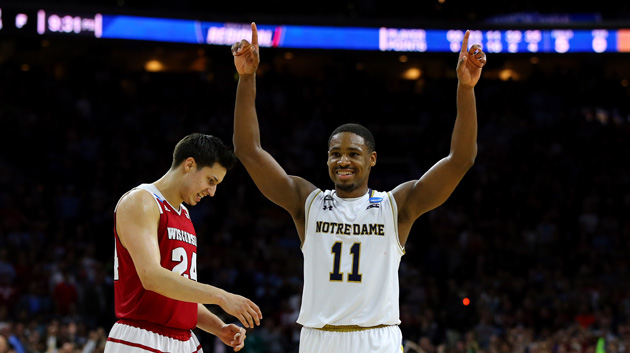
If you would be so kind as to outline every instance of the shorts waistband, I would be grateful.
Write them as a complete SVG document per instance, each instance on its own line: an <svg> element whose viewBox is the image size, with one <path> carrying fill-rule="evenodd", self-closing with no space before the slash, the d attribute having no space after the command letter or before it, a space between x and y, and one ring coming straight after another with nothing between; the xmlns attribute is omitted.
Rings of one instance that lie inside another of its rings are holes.
<svg viewBox="0 0 630 353"><path fill-rule="evenodd" d="M318 330L336 332L353 332L381 328L392 326L393 325L389 325L382 324L380 325L366 327L355 325L326 325L320 328L313 328Z"/></svg>
<svg viewBox="0 0 630 353"><path fill-rule="evenodd" d="M183 341L188 341L192 335L191 330L173 328L167 327L158 324L142 321L138 321L126 319L119 319L117 323L134 327L147 330L158 334L164 336L178 340Z"/></svg>

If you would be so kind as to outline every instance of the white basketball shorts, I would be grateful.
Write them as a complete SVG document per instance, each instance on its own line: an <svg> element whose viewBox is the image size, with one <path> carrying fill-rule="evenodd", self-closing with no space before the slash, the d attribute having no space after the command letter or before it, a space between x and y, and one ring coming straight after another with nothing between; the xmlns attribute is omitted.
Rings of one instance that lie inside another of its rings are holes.
<svg viewBox="0 0 630 353"><path fill-rule="evenodd" d="M105 346L104 353L145 353L149 352L158 353L202 353L203 351L199 342L194 334L190 331L190 335L180 335L164 334L153 332L158 330L150 330L127 324L119 321L114 324L110 332Z"/></svg>
<svg viewBox="0 0 630 353"><path fill-rule="evenodd" d="M367 329L353 330L327 330L303 327L300 336L299 353L328 353L332 352L355 353L403 353L402 338L402 333L397 325L391 325L380 327Z"/></svg>

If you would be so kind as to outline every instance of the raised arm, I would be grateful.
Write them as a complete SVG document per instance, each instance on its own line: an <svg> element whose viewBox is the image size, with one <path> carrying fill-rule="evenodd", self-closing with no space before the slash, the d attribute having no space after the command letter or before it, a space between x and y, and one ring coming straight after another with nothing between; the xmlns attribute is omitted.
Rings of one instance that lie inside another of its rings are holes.
<svg viewBox="0 0 630 353"><path fill-rule="evenodd" d="M232 52L239 79L236 97L234 123L234 135L233 139L236 155L243 164L259 189L268 199L289 211L298 225L298 231L303 235L299 225L303 218L303 208L305 200L309 193L315 189L314 185L299 177L289 176L271 155L262 148L255 102L256 94L256 70L260 61L257 31L256 25L252 22L252 40L250 44L246 39L232 45Z"/></svg>
<svg viewBox="0 0 630 353"><path fill-rule="evenodd" d="M486 62L486 55L481 49L480 45L474 44L468 51L469 30L464 36L457 66L458 85L457 90L457 114L452 135L450 154L439 161L418 180L410 181L402 184L393 190L399 209L399 233L401 244L405 244L411 227L414 221L423 214L439 206L447 200L463 177L473 164L477 153L477 118L474 88L480 78L482 69Z"/></svg>
<svg viewBox="0 0 630 353"><path fill-rule="evenodd" d="M132 259L142 285L146 289L176 300L206 304L216 304L222 307L226 312L240 320L245 327L253 327L259 325L262 314L258 306L250 300L241 296L230 293L222 289L198 282L181 276L161 266L161 258L157 236L159 217L159 211L153 197L147 192L143 190L134 190L122 198L118 205L116 213L116 225L117 233L122 244L128 251Z"/></svg>

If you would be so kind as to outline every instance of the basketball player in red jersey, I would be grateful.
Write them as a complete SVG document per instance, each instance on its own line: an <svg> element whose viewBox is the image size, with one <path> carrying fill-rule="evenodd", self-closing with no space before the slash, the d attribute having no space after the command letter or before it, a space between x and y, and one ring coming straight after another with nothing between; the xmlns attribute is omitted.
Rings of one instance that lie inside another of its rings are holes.
<svg viewBox="0 0 630 353"><path fill-rule="evenodd" d="M105 353L132 352L152 352L187 353L202 352L201 345L191 330L197 327L217 336L227 345L238 351L244 347L245 329L233 324L226 324L203 305L216 304L235 317L248 329L258 325L263 317L258 306L249 299L206 284L198 283L196 266L197 252L197 237L187 209L183 203L194 206L205 197L214 195L219 184L236 161L234 154L216 137L200 134L192 134L179 141L174 150L172 166L167 173L154 183L140 185L122 196L114 210L115 260L114 266L115 292L115 309L118 320L110 331L105 349Z"/></svg>

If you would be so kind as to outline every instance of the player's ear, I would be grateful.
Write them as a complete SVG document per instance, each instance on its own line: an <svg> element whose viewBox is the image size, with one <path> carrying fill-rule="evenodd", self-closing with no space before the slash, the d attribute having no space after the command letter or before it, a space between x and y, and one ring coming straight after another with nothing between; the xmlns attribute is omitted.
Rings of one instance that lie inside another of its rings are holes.
<svg viewBox="0 0 630 353"><path fill-rule="evenodd" d="M377 158L377 154L376 151L372 151L370 155L370 164L373 168L375 166Z"/></svg>
<svg viewBox="0 0 630 353"><path fill-rule="evenodd" d="M187 173L193 171L194 168L196 164L194 159L193 157L189 157L183 162L184 172L186 172Z"/></svg>

